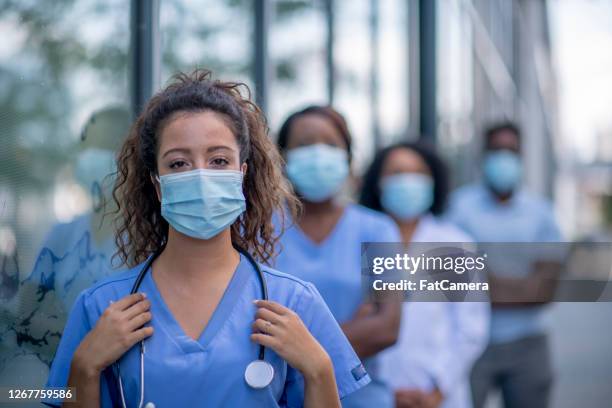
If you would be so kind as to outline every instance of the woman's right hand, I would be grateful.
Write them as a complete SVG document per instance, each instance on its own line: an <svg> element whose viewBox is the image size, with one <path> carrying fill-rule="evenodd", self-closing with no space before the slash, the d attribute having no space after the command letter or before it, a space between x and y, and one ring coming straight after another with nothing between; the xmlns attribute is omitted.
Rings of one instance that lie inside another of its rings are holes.
<svg viewBox="0 0 612 408"><path fill-rule="evenodd" d="M153 334L153 326L141 327L146 323L150 321L152 317L150 310L150 302L143 293L135 293L127 296L111 304L103 313L92 330L84 338L74 353L73 363L86 373L92 375L98 374L118 359L135 344Z"/></svg>

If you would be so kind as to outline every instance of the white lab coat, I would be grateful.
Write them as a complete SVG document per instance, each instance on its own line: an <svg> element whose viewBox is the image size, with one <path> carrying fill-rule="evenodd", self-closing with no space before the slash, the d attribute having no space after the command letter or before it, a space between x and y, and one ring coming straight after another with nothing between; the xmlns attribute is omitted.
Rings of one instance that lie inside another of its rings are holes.
<svg viewBox="0 0 612 408"><path fill-rule="evenodd" d="M382 352L380 356L380 371L382 379L394 390L402 388L414 388L429 391L437 387L445 397L442 408L468 408L472 406L469 378L471 368L486 346L488 339L490 304L482 302L406 302L403 306L400 333L397 343L392 347ZM422 217L414 234L413 242L473 242L471 238L452 224L438 219L429 214Z"/></svg>

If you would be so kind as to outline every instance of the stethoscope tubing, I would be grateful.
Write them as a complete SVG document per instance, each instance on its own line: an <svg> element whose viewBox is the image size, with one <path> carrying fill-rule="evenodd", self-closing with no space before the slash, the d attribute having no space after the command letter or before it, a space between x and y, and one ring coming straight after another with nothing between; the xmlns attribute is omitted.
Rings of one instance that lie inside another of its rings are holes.
<svg viewBox="0 0 612 408"><path fill-rule="evenodd" d="M268 300L268 293L266 281L262 270L259 265L251 255L245 250L239 246L233 243L233 247L242 255L245 257L256 271L260 282L260 286L263 300ZM130 295L137 292L144 278L151 267L152 263L156 260L163 251L165 246L163 246L149 257L140 271L130 291ZM142 408L144 401L144 365L145 341L141 339L140 346L140 398L138 407ZM117 364L117 373L122 405L126 408L124 393L119 367ZM265 361L265 346L259 344L258 360Z"/></svg>

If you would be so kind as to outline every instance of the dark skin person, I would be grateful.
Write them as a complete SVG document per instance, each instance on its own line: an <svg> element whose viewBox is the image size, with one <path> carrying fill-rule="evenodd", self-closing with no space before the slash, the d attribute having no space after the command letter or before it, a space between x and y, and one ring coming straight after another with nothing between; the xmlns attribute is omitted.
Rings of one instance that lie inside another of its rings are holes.
<svg viewBox="0 0 612 408"><path fill-rule="evenodd" d="M390 152L382 166L381 175L381 179L388 176L405 173L411 173L432 176L431 171L427 164L419 154L411 149L403 148L397 148ZM444 398L440 390L436 388L429 392L424 391L412 388L403 388L395 391L395 404L396 408L436 408L440 406ZM412 240L413 236L420 220L420 216L409 220L403 220L395 217L391 214L399 228L402 236L402 243L409 244Z"/></svg>
<svg viewBox="0 0 612 408"><path fill-rule="evenodd" d="M314 114L310 114L296 118L291 127L291 132L287 146L288 150L295 148L302 147L314 144L325 144L347 150L346 143L338 131L330 121L321 115ZM340 205L332 198L321 202L310 202L302 199L303 207L303 212L298 223L303 232L314 242L318 244L322 243L325 239L331 233L344 212L344 206Z"/></svg>
<svg viewBox="0 0 612 408"><path fill-rule="evenodd" d="M486 148L488 152L503 150L507 150L520 155L520 141L518 136L510 130L505 129L497 132L490 136ZM498 202L503 203L507 203L511 198L513 194L513 191L505 193L500 193L490 188L491 193L494 195Z"/></svg>
<svg viewBox="0 0 612 408"><path fill-rule="evenodd" d="M404 148L397 148L390 152L382 167L381 174L381 179L388 176L404 173L413 173L425 175L431 177L431 171L421 156L416 152L412 150ZM395 217L391 214L389 214L396 222L400 229L402 237L402 241L406 243L410 242L420 219L419 217L408 220L402 220Z"/></svg>
<svg viewBox="0 0 612 408"><path fill-rule="evenodd" d="M374 355L395 343L397 339L401 317L401 302L384 301L373 304L363 304L351 320L341 323L342 329L359 357L364 358ZM291 127L287 145L287 150L319 143L341 148L346 150L348 147L340 132L328 118L318 114L305 114L295 119ZM303 207L303 213L297 224L307 237L317 244L321 244L333 231L345 210L345 206L338 203L335 196L322 202L316 203L302 199Z"/></svg>
<svg viewBox="0 0 612 408"><path fill-rule="evenodd" d="M509 278L489 273L491 303L493 308L525 308L549 303L553 300L562 266L559 262L537 261L532 266L532 273L522 278ZM487 152L507 150L520 155L520 139L514 132L508 129L503 129L490 136L487 143ZM489 189L501 206L507 204L513 196L513 191L503 194L494 191L493 189Z"/></svg>

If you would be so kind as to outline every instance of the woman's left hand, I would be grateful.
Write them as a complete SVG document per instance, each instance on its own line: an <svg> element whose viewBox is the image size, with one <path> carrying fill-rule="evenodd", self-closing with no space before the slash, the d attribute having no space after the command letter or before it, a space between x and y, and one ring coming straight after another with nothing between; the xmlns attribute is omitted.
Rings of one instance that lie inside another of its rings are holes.
<svg viewBox="0 0 612 408"><path fill-rule="evenodd" d="M331 359L325 350L312 335L295 312L273 301L255 300L255 304L258 309L255 318L251 340L273 350L291 366L302 373L305 378L315 378L324 372L332 368Z"/></svg>

